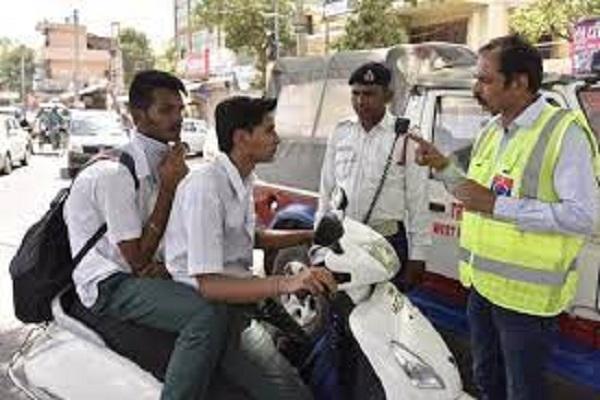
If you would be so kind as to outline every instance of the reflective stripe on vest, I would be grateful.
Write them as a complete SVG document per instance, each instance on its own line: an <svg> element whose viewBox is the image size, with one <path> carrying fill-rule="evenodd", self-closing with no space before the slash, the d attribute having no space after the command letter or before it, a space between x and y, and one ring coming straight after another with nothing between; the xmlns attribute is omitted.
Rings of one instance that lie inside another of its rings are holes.
<svg viewBox="0 0 600 400"><path fill-rule="evenodd" d="M563 109L558 109L551 117L544 126L542 131L528 161L523 173L521 188L521 193L523 198L538 198L538 194L540 179L542 172L542 166L548 145L549 145L552 134L557 126L561 121L570 111Z"/></svg>
<svg viewBox="0 0 600 400"><path fill-rule="evenodd" d="M524 266L502 262L483 257L472 253L468 250L463 248L459 248L459 260L469 264L473 265L478 269L482 271L498 275L508 279L535 284L554 286L561 286L565 283L568 273L576 269L577 262L574 260L566 271L559 271L561 272L534 269Z"/></svg>

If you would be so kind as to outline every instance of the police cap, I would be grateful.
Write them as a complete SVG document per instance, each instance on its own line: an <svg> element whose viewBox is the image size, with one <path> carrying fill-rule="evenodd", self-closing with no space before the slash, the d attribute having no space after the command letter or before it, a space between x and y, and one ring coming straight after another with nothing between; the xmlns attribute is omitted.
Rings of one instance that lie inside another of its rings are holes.
<svg viewBox="0 0 600 400"><path fill-rule="evenodd" d="M378 85L388 87L391 81L391 71L384 64L376 62L371 62L364 64L355 70L352 74L349 80L349 85L359 84L362 85Z"/></svg>

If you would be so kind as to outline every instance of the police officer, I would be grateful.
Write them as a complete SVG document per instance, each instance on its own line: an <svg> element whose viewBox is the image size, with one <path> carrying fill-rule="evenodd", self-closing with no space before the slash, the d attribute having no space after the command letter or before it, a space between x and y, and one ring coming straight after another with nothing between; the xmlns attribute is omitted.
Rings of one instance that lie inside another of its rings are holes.
<svg viewBox="0 0 600 400"><path fill-rule="evenodd" d="M543 73L541 56L537 50L518 36L507 36L494 39L480 49L474 94L481 104L496 116L476 139L466 178L453 163L430 144L418 137L417 161L438 171L449 189L466 206L461 225L459 272L462 283L471 288L467 310L470 324L474 379L481 399L531 400L547 398L543 389L544 364L549 352L549 333L552 329L557 315L565 310L577 290L577 257L583 245L585 236L592 233L599 208L596 181L599 160L596 140L585 123L580 121L576 113L550 106L539 92Z"/></svg>
<svg viewBox="0 0 600 400"><path fill-rule="evenodd" d="M368 62L353 72L349 80L352 105L356 115L340 121L329 138L321 173L318 219L330 206L330 196L335 187L341 187L346 193L349 203L346 213L349 217L364 222L386 237L395 248L403 267L396 282L401 286L416 281L425 267L426 253L431 241L428 231L428 213L427 170L415 164L413 143L405 140L404 134L397 138L394 127L396 119L385 109L393 96L390 70L382 63Z"/></svg>

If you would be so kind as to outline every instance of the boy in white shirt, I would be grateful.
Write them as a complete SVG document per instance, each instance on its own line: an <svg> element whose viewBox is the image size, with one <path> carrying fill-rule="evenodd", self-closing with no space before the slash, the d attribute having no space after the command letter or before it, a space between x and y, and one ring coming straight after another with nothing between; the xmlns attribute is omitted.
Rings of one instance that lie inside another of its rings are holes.
<svg viewBox="0 0 600 400"><path fill-rule="evenodd" d="M272 113L276 105L275 100L233 97L218 104L215 114L217 135L221 152L214 161L189 174L178 188L165 236L166 265L174 280L186 283L195 288L200 296L209 300L231 304L251 304L267 298L302 291L318 294L336 291L336 284L330 272L323 268L308 268L296 276L273 276L265 278L253 277L250 271L253 247L274 249L312 242L312 231L285 231L279 232L255 230L255 220L253 194L253 171L257 163L272 161L279 142ZM254 325L243 334L239 343L230 345L221 364L228 379L243 387L254 399L304 399L312 397L293 369L268 340L254 340L261 335L259 326ZM249 318L240 317L240 307L229 307L237 322L242 318L244 327L250 323ZM233 335L240 335L240 330Z"/></svg>

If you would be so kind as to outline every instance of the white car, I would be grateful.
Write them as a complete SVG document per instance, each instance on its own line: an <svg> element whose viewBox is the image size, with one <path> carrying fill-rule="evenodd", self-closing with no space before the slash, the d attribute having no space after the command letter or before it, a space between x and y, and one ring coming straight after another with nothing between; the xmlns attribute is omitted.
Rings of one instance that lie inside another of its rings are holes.
<svg viewBox="0 0 600 400"><path fill-rule="evenodd" d="M181 134L181 140L184 146L186 147L188 154L202 154L203 152L204 144L209 131L207 121L199 119L185 118L182 125Z"/></svg>
<svg viewBox="0 0 600 400"><path fill-rule="evenodd" d="M0 172L4 174L10 174L14 166L18 163L25 165L29 164L31 157L31 141L28 133L22 128L14 117L9 115L0 114Z"/></svg>
<svg viewBox="0 0 600 400"><path fill-rule="evenodd" d="M210 160L214 159L219 152L219 148L218 141L215 129L209 128L203 148L203 158L206 160Z"/></svg>
<svg viewBox="0 0 600 400"><path fill-rule="evenodd" d="M71 116L69 127L69 142L67 154L67 172L69 177L74 177L81 168L88 162L90 158L100 152L119 147L129 142L129 134L121 122L119 115L112 111L98 110L73 110Z"/></svg>

